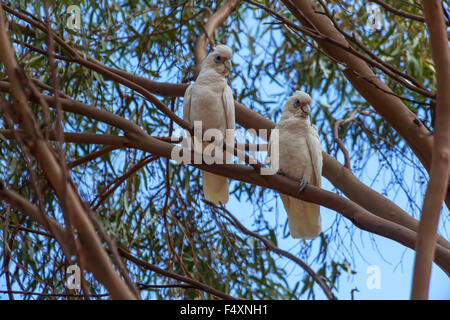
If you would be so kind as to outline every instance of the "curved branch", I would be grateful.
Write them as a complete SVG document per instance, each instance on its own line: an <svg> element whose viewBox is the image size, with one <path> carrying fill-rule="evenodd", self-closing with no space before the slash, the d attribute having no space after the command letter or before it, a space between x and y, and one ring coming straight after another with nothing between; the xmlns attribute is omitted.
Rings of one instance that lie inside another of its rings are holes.
<svg viewBox="0 0 450 320"><path fill-rule="evenodd" d="M351 170L350 165L350 159L348 151L345 147L344 143L342 141L339 137L339 128L340 126L353 120L355 115L359 110L360 109L355 109L348 118L336 120L333 126L333 138L336 143L337 143L339 148L340 148L344 155L345 162L344 167L350 170Z"/></svg>
<svg viewBox="0 0 450 320"><path fill-rule="evenodd" d="M411 295L411 299L428 299L428 294L432 263L435 251L438 224L443 201L448 189L448 181L450 174L450 93L449 89L450 79L450 51L448 47L447 34L441 4L439 0L422 0L427 25L429 29L432 53L436 68L437 92L435 129L430 179L427 188L423 204L418 234Z"/></svg>
<svg viewBox="0 0 450 320"><path fill-rule="evenodd" d="M241 0L227 0L226 3L210 16L205 26L204 25L204 30L197 39L194 49L194 56L196 67L196 76L200 70L200 66L206 55L206 50L216 29L221 25L236 8Z"/></svg>

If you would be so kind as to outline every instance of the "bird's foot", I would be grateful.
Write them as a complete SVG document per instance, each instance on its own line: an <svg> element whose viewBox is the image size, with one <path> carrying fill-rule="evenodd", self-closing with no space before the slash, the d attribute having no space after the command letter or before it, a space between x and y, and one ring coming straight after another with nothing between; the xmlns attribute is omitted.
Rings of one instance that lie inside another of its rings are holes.
<svg viewBox="0 0 450 320"><path fill-rule="evenodd" d="M287 174L280 168L279 170L278 168L277 174L285 176L287 176Z"/></svg>
<svg viewBox="0 0 450 320"><path fill-rule="evenodd" d="M302 178L301 178L299 182L298 189L297 187L298 192L302 192L308 183L308 181L306 179Z"/></svg>

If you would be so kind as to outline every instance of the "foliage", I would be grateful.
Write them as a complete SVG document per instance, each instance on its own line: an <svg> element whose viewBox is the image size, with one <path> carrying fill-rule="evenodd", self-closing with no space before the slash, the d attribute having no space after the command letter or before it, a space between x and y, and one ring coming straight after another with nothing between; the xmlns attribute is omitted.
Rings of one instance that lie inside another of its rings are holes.
<svg viewBox="0 0 450 320"><path fill-rule="evenodd" d="M291 299L315 297L320 290L305 272L298 272L294 283L287 281L289 270L285 261L260 243L226 222L217 209L202 201L199 170L157 158L142 167L99 204L99 198L103 192L148 155L128 147L111 151L93 160L73 167L71 175L84 201L93 205L107 232L118 244L142 260L179 274L184 274L231 295L252 299ZM326 152L341 157L333 140L332 129L336 120L347 117L356 108L370 111L370 106L344 78L339 66L316 47L313 40L279 23L264 11L243 1L237 9L215 32L214 41L232 47L234 68L228 78L237 100L271 120L278 120L283 102L294 90L301 89L311 94L316 102L313 116ZM122 0L74 1L54 1L50 16L52 28L67 42L81 52L109 66L158 81L176 83L193 81L195 63L193 53L194 43L211 13L221 6L223 1ZM431 91L435 90L434 70L424 24L383 11L384 29L374 30L367 27L368 14L365 1L329 1L328 5L342 29L355 36L379 58L413 77ZM55 239L28 229L38 230L36 224L4 205L1 209L2 271L10 273L13 287L23 291L55 293L67 292L63 282L66 266L75 262L66 260ZM357 115L354 121L340 127L339 134L350 151L353 172L361 176L372 158L379 161L378 172L385 177L384 194L399 189L410 197L418 190L407 184L396 173L415 169L417 182L425 183L427 175L400 136L375 112ZM152 136L168 136L176 129L161 112L139 94L104 78L96 72L69 61L58 60L59 89L72 98L132 120ZM253 206L253 213L239 213L239 217L247 216L247 226L274 243L287 236L284 211L278 212L276 192L234 181L231 188L234 199ZM51 71L46 57L25 44L46 50L47 38L44 32L30 28L25 32L17 26L28 24L8 14L10 30L17 56L29 77L51 84ZM294 254L310 262L316 261L321 267L316 270L337 293L339 277L352 258L350 253L338 257L326 247L339 236L337 232L341 219L336 218L336 223L318 239L304 242ZM0 180L36 204L37 200L20 144L1 136ZM430 100L396 82L375 68L376 73L397 95L412 100L404 102L428 127L432 128ZM119 129L80 115L63 113L64 131L121 135ZM144 298L211 298L200 290L179 288L150 288L141 292ZM140 286L177 284L177 282L127 261L131 277ZM63 222L58 201L36 164L32 163L44 195L45 211ZM65 143L66 159L70 162L104 148L100 145ZM66 27L66 7L78 3L82 12L82 30L71 30ZM44 20L43 1L22 1L11 1L12 6ZM292 14L277 1L260 1L293 22ZM182 98L161 97L162 101L181 115ZM410 1L402 1L398 8L419 15L420 9ZM90 294L105 293L104 288L88 275ZM43 122L42 110L38 104L32 104L34 115ZM411 213L418 213L418 204L413 200L408 205ZM11 128L2 117L1 129ZM57 46L58 53L65 56L69 53ZM55 111L51 110L52 124L56 118ZM34 296L22 295L26 300Z"/></svg>

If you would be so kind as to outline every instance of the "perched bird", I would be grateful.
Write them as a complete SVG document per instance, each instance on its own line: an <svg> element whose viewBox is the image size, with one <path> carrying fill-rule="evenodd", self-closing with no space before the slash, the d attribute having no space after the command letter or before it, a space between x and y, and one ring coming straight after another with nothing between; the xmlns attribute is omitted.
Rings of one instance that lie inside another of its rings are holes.
<svg viewBox="0 0 450 320"><path fill-rule="evenodd" d="M311 113L310 105L311 101L311 97L307 94L297 90L294 95L289 98L285 104L280 120L276 127L279 130L278 141L271 137L269 150L274 154L273 149L278 142L279 162L279 173L295 179L299 179L299 191L303 190L307 183L320 187L321 186L322 164L322 152L318 133L316 128L309 120ZM319 235L321 231L320 205L307 202L282 194L280 194L283 203L288 216L288 222L290 233L293 238L313 238Z"/></svg>
<svg viewBox="0 0 450 320"><path fill-rule="evenodd" d="M234 134L227 129L235 130L235 113L234 100L231 89L228 85L225 78L228 74L231 68L231 63L232 51L228 46L222 45L217 45L212 53L207 56L202 63L200 72L194 84L190 85L187 89L184 96L183 115L185 120L193 125L195 121L201 121L203 131L210 129L218 129L225 138L225 142L229 145L234 145ZM225 204L229 198L229 187L227 178L207 172L202 171L204 195L207 200L216 204ZM203 150L208 146L208 142L203 141Z"/></svg>

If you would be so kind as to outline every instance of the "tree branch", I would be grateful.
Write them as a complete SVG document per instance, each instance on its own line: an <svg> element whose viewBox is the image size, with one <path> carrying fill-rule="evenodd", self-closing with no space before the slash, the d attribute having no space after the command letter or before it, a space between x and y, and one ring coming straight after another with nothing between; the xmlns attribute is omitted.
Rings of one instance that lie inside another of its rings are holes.
<svg viewBox="0 0 450 320"><path fill-rule="evenodd" d="M194 56L196 67L196 77L200 70L200 67L202 62L206 56L206 50L216 29L221 25L236 8L241 0L227 0L223 6L222 6L215 12L210 16L205 26L204 25L204 30L197 39L194 49Z"/></svg>
<svg viewBox="0 0 450 320"><path fill-rule="evenodd" d="M450 92L449 88L450 80L450 52L448 47L447 34L440 0L427 0L422 2L426 21L429 31L433 59L436 67L437 93L435 128L430 178L425 195L419 226L411 295L411 299L427 299L431 272L431 267L435 252L437 230L442 204L448 189L448 181L450 173Z"/></svg>
<svg viewBox="0 0 450 320"><path fill-rule="evenodd" d="M337 143L339 148L340 148L344 155L345 162L344 167L350 170L351 170L350 165L350 159L348 151L345 147L344 143L342 141L339 137L339 128L340 126L353 120L355 116L359 109L355 109L348 118L336 120L333 126L333 140Z"/></svg>

